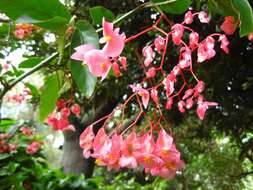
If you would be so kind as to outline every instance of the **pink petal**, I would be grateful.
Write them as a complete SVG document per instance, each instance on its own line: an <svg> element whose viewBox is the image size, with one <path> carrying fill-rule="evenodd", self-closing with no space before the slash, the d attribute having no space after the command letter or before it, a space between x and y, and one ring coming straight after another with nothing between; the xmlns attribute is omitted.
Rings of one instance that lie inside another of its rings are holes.
<svg viewBox="0 0 253 190"><path fill-rule="evenodd" d="M112 39L108 41L104 47L103 46L103 51L106 56L115 57L119 56L123 50L124 49L125 39L125 35L121 34L122 35L117 35L111 36Z"/></svg>
<svg viewBox="0 0 253 190"><path fill-rule="evenodd" d="M104 55L103 51L94 49L96 50L91 50L86 53L84 57L87 64L91 73L95 76L100 77L102 77L102 80L106 77L109 72L111 65L109 59Z"/></svg>

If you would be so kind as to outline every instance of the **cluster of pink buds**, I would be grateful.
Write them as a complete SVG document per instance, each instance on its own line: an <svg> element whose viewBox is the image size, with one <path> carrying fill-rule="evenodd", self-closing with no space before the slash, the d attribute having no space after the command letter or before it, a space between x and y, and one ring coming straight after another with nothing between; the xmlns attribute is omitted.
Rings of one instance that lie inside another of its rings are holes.
<svg viewBox="0 0 253 190"><path fill-rule="evenodd" d="M80 106L77 104L76 103L70 106L68 101L62 100L64 99L59 99L56 104L57 109L51 114L48 116L47 120L47 124L53 127L54 130L58 131L64 131L68 130L75 131L75 127L71 124L69 122L68 116L69 117L71 113L75 115L76 117L80 117Z"/></svg>
<svg viewBox="0 0 253 190"><path fill-rule="evenodd" d="M30 24L24 23L21 24L16 24L16 28L14 32L14 34L17 39L23 39L30 36L32 33L32 32L35 28L36 27Z"/></svg>
<svg viewBox="0 0 253 190"><path fill-rule="evenodd" d="M80 61L83 61L83 64L87 65L90 71L94 76L98 77L102 77L102 80L106 78L111 68L112 68L116 77L120 76L121 72L120 71L120 67L118 63L119 61L121 64L123 69L125 70L127 69L126 62L126 57L119 57L124 47L126 37L124 33L119 34L119 28L113 28L113 23L108 22L103 19L103 37L98 41L102 44L106 43L102 50L96 49L93 45L89 44L85 44L77 47L75 49L76 52L71 56L72 59Z"/></svg>
<svg viewBox="0 0 253 190"><path fill-rule="evenodd" d="M29 145L27 146L26 151L28 154L35 154L37 151L38 153L38 151L43 143L39 141L34 141Z"/></svg>
<svg viewBox="0 0 253 190"><path fill-rule="evenodd" d="M25 88L21 91L23 92L18 92L14 94L10 95L7 96L7 101L12 102L19 104L20 104L27 101L30 98L31 92L28 88Z"/></svg>
<svg viewBox="0 0 253 190"><path fill-rule="evenodd" d="M16 148L17 148L16 144L12 143L8 143L8 139L10 138L10 135L6 133L1 133L0 136L0 153L11 153L16 152Z"/></svg>
<svg viewBox="0 0 253 190"><path fill-rule="evenodd" d="M105 166L110 170L113 169L117 170L121 168L130 168L132 169L141 166L144 168L146 173L150 173L152 175L160 176L167 179L171 179L175 176L176 172L184 167L184 162L180 158L180 152L176 148L173 142L173 138L163 129L160 130L157 138L155 142L153 134L149 132L138 137L133 130L124 140L122 136L115 133L109 137L106 133L104 128L101 128L95 137L92 126L88 126L80 136L80 146L83 150L83 154L85 158L91 157L95 158L98 165Z"/></svg>

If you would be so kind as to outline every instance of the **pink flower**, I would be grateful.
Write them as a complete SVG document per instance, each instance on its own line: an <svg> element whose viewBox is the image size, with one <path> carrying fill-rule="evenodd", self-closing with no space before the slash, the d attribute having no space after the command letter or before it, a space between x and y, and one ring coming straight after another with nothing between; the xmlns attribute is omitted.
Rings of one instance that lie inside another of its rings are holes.
<svg viewBox="0 0 253 190"><path fill-rule="evenodd" d="M29 145L27 146L26 151L28 154L34 154L38 151L41 146L41 142L35 141L34 141Z"/></svg>
<svg viewBox="0 0 253 190"><path fill-rule="evenodd" d="M194 88L197 93L197 95L200 93L204 91L205 87L205 83L202 81L198 81L197 85L194 87L196 88Z"/></svg>
<svg viewBox="0 0 253 190"><path fill-rule="evenodd" d="M156 154L160 155L162 158L165 154L165 156L169 156L167 151L171 149L173 141L173 138L169 135L168 135L164 129L161 129L159 132L155 147L155 150Z"/></svg>
<svg viewBox="0 0 253 190"><path fill-rule="evenodd" d="M145 58L144 63L144 64L147 68L152 62L155 56L155 54L151 46L147 46L143 48L142 53Z"/></svg>
<svg viewBox="0 0 253 190"><path fill-rule="evenodd" d="M137 92L140 97L141 95L142 103L145 109L147 108L149 102L150 96L150 95L148 91L149 90L144 89L141 87L136 86L134 85L130 85L130 88L131 86L133 92Z"/></svg>
<svg viewBox="0 0 253 190"><path fill-rule="evenodd" d="M109 139L106 133L105 132L104 128L100 128L94 139L93 146L92 144L94 152L92 156L96 157L96 156L100 154L103 150L102 148L106 148L102 146L109 144L108 143Z"/></svg>
<svg viewBox="0 0 253 190"><path fill-rule="evenodd" d="M62 108L60 112L62 117L68 117L69 116L71 112L69 108L65 107L66 108Z"/></svg>
<svg viewBox="0 0 253 190"><path fill-rule="evenodd" d="M102 80L104 80L109 72L111 67L111 65L110 61L107 56L106 56L102 50L98 50L94 49L89 51L84 55L84 58L85 62L88 66L90 71L93 75L98 77L102 77Z"/></svg>
<svg viewBox="0 0 253 190"><path fill-rule="evenodd" d="M182 47L180 51L182 52L181 54L182 58L179 62L179 64L178 64L182 70L183 69L189 67L190 67L191 63L192 65L191 50L188 48Z"/></svg>
<svg viewBox="0 0 253 190"><path fill-rule="evenodd" d="M191 24L193 21L193 16L191 11L187 11L187 13L185 15L185 19L184 20L186 24Z"/></svg>
<svg viewBox="0 0 253 190"><path fill-rule="evenodd" d="M121 73L119 67L119 66L115 61L114 63L113 61L112 66L114 73L115 77L119 77Z"/></svg>
<svg viewBox="0 0 253 190"><path fill-rule="evenodd" d="M179 66L177 65L175 66L174 67L172 71L172 74L175 76L179 75L179 74L181 70Z"/></svg>
<svg viewBox="0 0 253 190"><path fill-rule="evenodd" d="M181 38L183 37L184 31L184 26L180 24L174 24L176 25L172 26L172 39L174 43L174 44L179 45L181 42Z"/></svg>
<svg viewBox="0 0 253 190"><path fill-rule="evenodd" d="M203 11L199 12L199 13L198 17L201 23L208 23L209 21L209 19L207 13Z"/></svg>
<svg viewBox="0 0 253 190"><path fill-rule="evenodd" d="M30 136L34 133L27 127L21 127L20 130L25 136Z"/></svg>
<svg viewBox="0 0 253 190"><path fill-rule="evenodd" d="M61 110L65 105L65 100L63 99L59 99L58 101L57 99L56 105L58 110Z"/></svg>
<svg viewBox="0 0 253 190"><path fill-rule="evenodd" d="M150 94L153 101L157 104L159 103L158 95L158 91L156 89L152 89Z"/></svg>
<svg viewBox="0 0 253 190"><path fill-rule="evenodd" d="M219 105L215 102L202 102L198 104L197 111L198 117L202 120L203 120L206 112L209 106L215 106Z"/></svg>
<svg viewBox="0 0 253 190"><path fill-rule="evenodd" d="M190 98L186 100L186 106L184 106L188 109L191 109L193 105L193 100L194 99Z"/></svg>
<svg viewBox="0 0 253 190"><path fill-rule="evenodd" d="M121 157L119 161L120 166L122 167L133 168L137 167L137 162L135 158L135 156L138 151L140 147L140 145L137 139L137 137L135 131L132 131L127 137L122 144L121 149Z"/></svg>
<svg viewBox="0 0 253 190"><path fill-rule="evenodd" d="M151 78L155 77L156 73L156 69L153 67L151 67L151 69L150 67L146 73L147 78Z"/></svg>
<svg viewBox="0 0 253 190"><path fill-rule="evenodd" d="M85 61L84 58L85 53L86 53L91 50L95 49L93 45L87 44L83 44L85 45L81 45L75 48L74 48L76 52L75 53L71 55L71 59L77 60L80 61Z"/></svg>
<svg viewBox="0 0 253 190"><path fill-rule="evenodd" d="M172 108L173 102L173 98L169 98L167 102L166 101L165 109L170 110Z"/></svg>
<svg viewBox="0 0 253 190"><path fill-rule="evenodd" d="M220 42L221 40L221 47L220 45L221 49L223 49L224 52L228 54L229 52L229 50L227 46L230 44L226 36L224 35L220 35L219 40Z"/></svg>
<svg viewBox="0 0 253 190"><path fill-rule="evenodd" d="M119 33L119 28L113 29L113 23L108 22L103 19L103 24L102 22L103 30L103 37L98 41L101 43L106 43L104 47L103 46L103 51L105 54L106 55L112 57L116 57L120 55L124 48L125 41L126 37L124 33L120 34Z"/></svg>
<svg viewBox="0 0 253 190"><path fill-rule="evenodd" d="M18 39L23 39L25 36L25 30L21 29L16 29L14 32L15 37Z"/></svg>
<svg viewBox="0 0 253 190"><path fill-rule="evenodd" d="M94 139L93 126L91 125L89 126L82 132L80 136L79 143L80 146L83 150L83 155L86 159L87 158L90 156L90 150L92 147L93 141Z"/></svg>
<svg viewBox="0 0 253 190"><path fill-rule="evenodd" d="M163 37L159 36L154 40L155 49L156 48L158 53L161 53L159 52L165 48L165 39Z"/></svg>
<svg viewBox="0 0 253 190"><path fill-rule="evenodd" d="M163 82L164 86L165 84L166 96L169 97L174 91L174 84L175 80L174 77L176 77L172 74L171 74L167 76Z"/></svg>
<svg viewBox="0 0 253 190"><path fill-rule="evenodd" d="M226 16L224 20L224 21L220 27L221 30L227 35L232 35L235 31L239 23L238 20L234 20L236 19L232 16Z"/></svg>
<svg viewBox="0 0 253 190"><path fill-rule="evenodd" d="M192 50L196 48L197 46L198 48L199 34L196 32L191 32L189 36L189 45Z"/></svg>
<svg viewBox="0 0 253 190"><path fill-rule="evenodd" d="M185 111L185 107L184 109L185 106L185 102L181 100L181 101L178 102L178 110L182 113L186 112Z"/></svg>
<svg viewBox="0 0 253 190"><path fill-rule="evenodd" d="M205 62L203 61L208 60L215 56L216 53L214 49L214 44L215 40L211 37L209 35L209 38L208 36L204 42L199 44L198 53L197 51L198 60L196 61L201 62Z"/></svg>

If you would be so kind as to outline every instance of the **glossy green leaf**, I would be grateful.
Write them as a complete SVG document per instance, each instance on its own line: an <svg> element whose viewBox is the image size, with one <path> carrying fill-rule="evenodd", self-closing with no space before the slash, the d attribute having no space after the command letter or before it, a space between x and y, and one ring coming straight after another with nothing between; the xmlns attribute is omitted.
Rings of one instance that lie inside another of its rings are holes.
<svg viewBox="0 0 253 190"><path fill-rule="evenodd" d="M43 59L44 58L38 57L30 57L30 58L24 61L19 64L19 68L31 68L35 66L40 63Z"/></svg>
<svg viewBox="0 0 253 190"><path fill-rule="evenodd" d="M39 119L42 123L48 115L53 111L56 105L56 102L59 96L59 91L62 85L62 78L63 74L60 72L56 72L58 73L55 73L46 78L46 80L44 86L42 90L40 101L39 110Z"/></svg>
<svg viewBox="0 0 253 190"><path fill-rule="evenodd" d="M106 7L100 6L95 6L97 7L93 7L89 9L89 12L92 19L92 23L93 25L97 25L97 24L101 25L103 17L108 21L113 21L115 17L114 13L108 9L104 8Z"/></svg>
<svg viewBox="0 0 253 190"><path fill-rule="evenodd" d="M231 0L222 0L224 1L216 0L208 0L208 7L209 13L213 14L211 15L220 14L226 16L234 16L236 19L238 16L236 10L234 8Z"/></svg>
<svg viewBox="0 0 253 190"><path fill-rule="evenodd" d="M164 11L168 13L175 14L180 14L184 12L188 9L192 2L191 0L178 0L171 2L167 4L161 5L160 4L160 8ZM152 2L156 3L165 2L164 0L152 0Z"/></svg>
<svg viewBox="0 0 253 190"><path fill-rule="evenodd" d="M0 3L0 11L4 13L10 18L19 22L33 23L37 25L45 28L54 30L58 27L65 27L65 26L69 20L70 20L71 16L69 12L65 7L63 4L62 4L57 0L5 0L1 0Z"/></svg>
<svg viewBox="0 0 253 190"><path fill-rule="evenodd" d="M248 35L248 34L253 32L253 12L251 7L248 1L249 0L232 0L234 7L237 11L240 21L240 36L242 37Z"/></svg>
<svg viewBox="0 0 253 190"><path fill-rule="evenodd" d="M90 97L94 91L96 84L97 79L90 73L87 67L82 65L81 61L77 61L71 60L70 65L71 63L71 70L72 76L76 84L80 91L84 94L86 98ZM84 21L78 21L76 25L76 29L73 35L72 39L71 48L72 50L76 47L82 44L91 44L96 47L99 47L98 40L98 36L95 30L88 22Z"/></svg>

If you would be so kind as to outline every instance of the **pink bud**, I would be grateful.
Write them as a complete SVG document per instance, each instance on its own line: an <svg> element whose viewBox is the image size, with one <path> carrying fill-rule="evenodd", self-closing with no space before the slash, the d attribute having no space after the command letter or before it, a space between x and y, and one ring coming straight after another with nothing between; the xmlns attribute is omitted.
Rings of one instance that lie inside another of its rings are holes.
<svg viewBox="0 0 253 190"><path fill-rule="evenodd" d="M229 52L229 50L227 46L230 44L226 36L224 35L220 35L219 40L220 42L221 40L221 46L220 46L223 51L228 54Z"/></svg>
<svg viewBox="0 0 253 190"><path fill-rule="evenodd" d="M184 106L185 108L185 102L181 100L181 101L178 102L178 108L181 113L184 113L185 111Z"/></svg>
<svg viewBox="0 0 253 190"><path fill-rule="evenodd" d="M193 89L189 89L187 90L186 90L184 95L182 99L185 100L186 99L193 94L194 90Z"/></svg>
<svg viewBox="0 0 253 190"><path fill-rule="evenodd" d="M166 103L165 109L170 110L172 108L173 102L173 98L169 98L167 102Z"/></svg>
<svg viewBox="0 0 253 190"><path fill-rule="evenodd" d="M127 70L127 64L126 57L120 57L119 60L122 66L125 71Z"/></svg>
<svg viewBox="0 0 253 190"><path fill-rule="evenodd" d="M65 103L65 100L63 99L59 99L58 101L57 99L56 105L58 110L60 110L64 107Z"/></svg>
<svg viewBox="0 0 253 190"><path fill-rule="evenodd" d="M174 43L174 44L179 45L181 42L181 38L183 37L184 31L184 26L180 24L174 24L176 25L172 26L172 39Z"/></svg>
<svg viewBox="0 0 253 190"><path fill-rule="evenodd" d="M203 11L201 11L198 16L199 19L201 23L208 23L209 21L209 19L207 13Z"/></svg>
<svg viewBox="0 0 253 190"><path fill-rule="evenodd" d="M187 109L191 109L193 105L193 100L194 99L190 98L186 100L186 107Z"/></svg>
<svg viewBox="0 0 253 190"><path fill-rule="evenodd" d="M198 83L195 87L195 91L197 91L197 93L200 93L204 91L205 87L205 83L202 81L198 81Z"/></svg>
<svg viewBox="0 0 253 190"><path fill-rule="evenodd" d="M146 73L147 78L151 78L155 77L156 73L156 69L153 67L151 67L151 69L150 67Z"/></svg>
<svg viewBox="0 0 253 190"><path fill-rule="evenodd" d="M155 49L156 48L158 53L160 53L161 50L165 48L165 39L163 37L159 36L154 40Z"/></svg>
<svg viewBox="0 0 253 190"><path fill-rule="evenodd" d="M74 104L73 106L72 104L71 111L71 112L77 116L78 118L80 115L80 108L79 104Z"/></svg>
<svg viewBox="0 0 253 190"><path fill-rule="evenodd" d="M253 32L248 35L248 40L253 41Z"/></svg>
<svg viewBox="0 0 253 190"><path fill-rule="evenodd" d="M191 24L193 21L193 16L191 11L187 11L187 13L185 15L185 23L187 24Z"/></svg>
<svg viewBox="0 0 253 190"><path fill-rule="evenodd" d="M154 101L157 105L159 101L158 96L158 91L156 89L152 89L151 92L151 97L153 101Z"/></svg>
<svg viewBox="0 0 253 190"><path fill-rule="evenodd" d="M114 63L113 61L112 66L114 73L115 77L119 77L121 73L120 72L119 66L115 61Z"/></svg>
<svg viewBox="0 0 253 190"><path fill-rule="evenodd" d="M195 49L198 45L199 38L199 34L196 32L191 32L189 36L189 44L191 49Z"/></svg>
<svg viewBox="0 0 253 190"><path fill-rule="evenodd" d="M60 112L61 112L61 116L64 117L68 117L70 114L70 109L66 107L64 108L62 108Z"/></svg>
<svg viewBox="0 0 253 190"><path fill-rule="evenodd" d="M239 23L238 19L237 21L233 16L226 16L224 20L224 21L220 27L221 30L227 35L231 35L235 32L237 27Z"/></svg>

